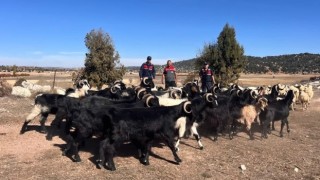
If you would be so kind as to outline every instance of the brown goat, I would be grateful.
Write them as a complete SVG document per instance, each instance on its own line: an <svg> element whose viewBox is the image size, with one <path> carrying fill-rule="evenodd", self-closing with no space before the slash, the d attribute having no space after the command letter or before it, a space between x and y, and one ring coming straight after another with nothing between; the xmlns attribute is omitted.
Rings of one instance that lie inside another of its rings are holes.
<svg viewBox="0 0 320 180"><path fill-rule="evenodd" d="M254 139L253 134L251 129L251 125L258 116L262 109L263 111L264 109L268 104L267 102L268 102L266 98L260 98L256 104L254 105L248 105L244 106L241 110L241 113L242 117L237 120L239 122L245 125L246 125L246 130L247 128L251 140L253 140Z"/></svg>

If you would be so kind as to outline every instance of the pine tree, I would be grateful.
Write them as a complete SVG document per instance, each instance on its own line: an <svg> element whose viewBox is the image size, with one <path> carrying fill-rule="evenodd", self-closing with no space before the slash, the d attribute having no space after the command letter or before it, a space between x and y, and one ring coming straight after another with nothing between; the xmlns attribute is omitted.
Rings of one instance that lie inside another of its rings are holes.
<svg viewBox="0 0 320 180"><path fill-rule="evenodd" d="M201 67L204 62L209 62L211 67L215 74L215 78L216 82L219 82L225 85L229 83L234 82L240 77L240 73L243 71L246 64L246 59L244 55L244 48L237 43L235 29L226 24L222 31L217 39L217 43L210 43L205 45L196 62L196 67Z"/></svg>
<svg viewBox="0 0 320 180"><path fill-rule="evenodd" d="M85 44L88 49L89 53L86 53L85 66L84 70L81 73L81 78L87 79L92 86L96 86L99 89L105 84L113 82L122 78L125 72L124 66L121 64L119 59L120 57L118 53L115 49L111 38L108 33L104 33L101 29L98 30L93 30L85 36Z"/></svg>

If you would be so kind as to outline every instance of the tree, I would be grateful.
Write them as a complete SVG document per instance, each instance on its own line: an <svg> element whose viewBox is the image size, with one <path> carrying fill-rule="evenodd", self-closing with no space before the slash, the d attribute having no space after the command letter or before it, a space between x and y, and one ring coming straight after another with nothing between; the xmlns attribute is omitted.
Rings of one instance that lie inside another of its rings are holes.
<svg viewBox="0 0 320 180"><path fill-rule="evenodd" d="M89 53L86 53L85 66L84 70L79 72L81 73L79 77L87 79L92 86L96 86L99 90L105 84L113 82L122 78L125 72L125 68L120 62L119 57L120 59L119 53L115 49L111 38L108 33L103 33L105 32L101 29L97 30L92 30L86 35L85 40L85 44L88 49Z"/></svg>
<svg viewBox="0 0 320 180"><path fill-rule="evenodd" d="M226 24L222 31L217 39L217 43L213 43L205 44L203 49L198 58L196 62L196 67L201 67L204 62L209 62L211 67L215 74L215 78L216 82L219 82L225 85L229 83L234 82L240 77L240 73L244 70L247 61L244 55L244 48L237 42L236 37L235 29Z"/></svg>
<svg viewBox="0 0 320 180"><path fill-rule="evenodd" d="M17 70L17 66L15 65L12 66L13 76L16 76Z"/></svg>

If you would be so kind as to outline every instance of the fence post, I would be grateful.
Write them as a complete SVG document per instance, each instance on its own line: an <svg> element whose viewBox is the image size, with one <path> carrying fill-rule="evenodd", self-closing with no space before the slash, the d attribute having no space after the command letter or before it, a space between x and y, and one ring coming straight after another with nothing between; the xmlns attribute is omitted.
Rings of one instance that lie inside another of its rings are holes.
<svg viewBox="0 0 320 180"><path fill-rule="evenodd" d="M56 72L57 70L54 71L54 76L52 88L52 92L54 90L55 84Z"/></svg>

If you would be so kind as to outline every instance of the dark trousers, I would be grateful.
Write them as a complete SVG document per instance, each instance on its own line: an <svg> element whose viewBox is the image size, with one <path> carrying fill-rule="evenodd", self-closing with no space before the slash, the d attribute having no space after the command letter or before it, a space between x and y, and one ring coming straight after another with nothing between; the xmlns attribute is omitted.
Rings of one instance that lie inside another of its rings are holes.
<svg viewBox="0 0 320 180"><path fill-rule="evenodd" d="M165 84L165 89L168 89L170 87L176 87L177 86L175 81L166 81Z"/></svg>
<svg viewBox="0 0 320 180"><path fill-rule="evenodd" d="M201 85L202 91L203 93L207 93L211 88L213 85L213 83L211 82L202 82L202 87Z"/></svg>

